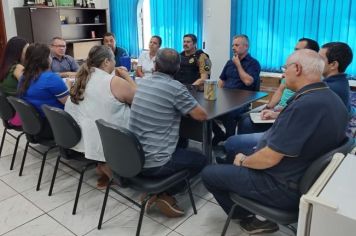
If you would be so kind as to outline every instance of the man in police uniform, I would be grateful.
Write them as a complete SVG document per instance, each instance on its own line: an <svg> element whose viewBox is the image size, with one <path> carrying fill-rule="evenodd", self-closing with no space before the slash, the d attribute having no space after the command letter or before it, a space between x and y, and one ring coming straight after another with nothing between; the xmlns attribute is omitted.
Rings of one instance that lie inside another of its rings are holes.
<svg viewBox="0 0 356 236"><path fill-rule="evenodd" d="M175 74L174 78L184 84L202 85L206 79L208 79L210 75L211 63L208 55L201 50L197 50L196 45L197 41L197 37L193 34L186 34L183 38L183 45L184 51L180 53L181 61L180 66L180 70Z"/></svg>

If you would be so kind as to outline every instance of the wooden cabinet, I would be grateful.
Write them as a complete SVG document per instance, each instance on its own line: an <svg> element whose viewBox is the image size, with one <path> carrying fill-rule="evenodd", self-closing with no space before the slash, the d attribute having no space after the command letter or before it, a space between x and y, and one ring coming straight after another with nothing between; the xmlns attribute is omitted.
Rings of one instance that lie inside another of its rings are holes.
<svg viewBox="0 0 356 236"><path fill-rule="evenodd" d="M49 44L52 38L58 36L64 38L68 44L67 53L73 56L77 59L83 59L84 55L88 54L84 51L89 51L90 47L97 44L101 44L102 36L107 30L107 9L84 8L54 7L20 7L14 9L18 36L25 38L30 42L36 42ZM81 52L76 52L77 47L81 49ZM79 46L75 44L81 44Z"/></svg>

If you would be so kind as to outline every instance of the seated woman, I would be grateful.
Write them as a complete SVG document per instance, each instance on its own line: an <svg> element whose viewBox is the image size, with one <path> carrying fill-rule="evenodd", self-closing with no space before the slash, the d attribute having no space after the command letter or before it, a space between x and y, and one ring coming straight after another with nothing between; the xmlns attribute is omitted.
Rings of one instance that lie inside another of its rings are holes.
<svg viewBox="0 0 356 236"><path fill-rule="evenodd" d="M53 138L53 134L48 122L42 110L41 106L45 104L63 109L69 93L68 89L66 85L58 74L54 73L49 70L51 62L50 55L50 50L46 44L37 44L37 43L29 46L26 52L25 59L25 67L24 72L19 82L18 89L19 97L35 107L35 108L43 118L43 128L40 136L47 139Z"/></svg>
<svg viewBox="0 0 356 236"><path fill-rule="evenodd" d="M154 68L154 62L157 52L161 45L162 41L161 37L159 36L152 36L149 43L149 51L143 51L139 57L137 66L136 75L138 77L145 78L152 75Z"/></svg>
<svg viewBox="0 0 356 236"><path fill-rule="evenodd" d="M104 163L97 166L97 172L102 176L98 179L97 188L105 188L112 174L111 171L106 164L99 134L95 121L99 119L103 119L108 122L127 128L130 114L130 109L129 105L132 102L136 88L136 84L130 77L127 71L121 68L116 69L116 76L111 74L115 69L115 57L111 49L106 46L94 46L90 51L86 62L82 65L77 74L77 79L70 92L70 98L65 105L65 110L77 121L81 128L82 132L82 139L73 150L85 153L86 158L102 162Z"/></svg>
<svg viewBox="0 0 356 236"><path fill-rule="evenodd" d="M3 56L0 61L0 89L4 94L6 96L15 96L17 92L18 81L23 74L24 66L23 67L24 61L25 53L29 45L27 41L19 37L13 37L7 42ZM8 122L12 125L17 126L21 126L21 121L17 114Z"/></svg>

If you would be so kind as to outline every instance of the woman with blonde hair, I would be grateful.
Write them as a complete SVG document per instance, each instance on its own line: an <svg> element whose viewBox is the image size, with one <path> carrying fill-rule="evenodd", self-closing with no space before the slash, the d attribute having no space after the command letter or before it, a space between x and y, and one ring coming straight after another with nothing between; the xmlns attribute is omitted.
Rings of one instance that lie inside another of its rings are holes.
<svg viewBox="0 0 356 236"><path fill-rule="evenodd" d="M76 80L70 92L70 98L65 105L65 110L77 121L81 128L82 132L82 139L73 149L80 152L84 152L86 158L103 162L97 166L97 172L101 175L98 180L97 187L101 189L105 188L112 174L111 171L106 164L99 134L95 121L99 119L127 128L130 114L130 105L133 99L136 88L136 84L130 77L127 71L122 68L115 69L115 57L110 47L104 46L94 46L90 51L87 60L78 71ZM116 75L113 75L114 70Z"/></svg>

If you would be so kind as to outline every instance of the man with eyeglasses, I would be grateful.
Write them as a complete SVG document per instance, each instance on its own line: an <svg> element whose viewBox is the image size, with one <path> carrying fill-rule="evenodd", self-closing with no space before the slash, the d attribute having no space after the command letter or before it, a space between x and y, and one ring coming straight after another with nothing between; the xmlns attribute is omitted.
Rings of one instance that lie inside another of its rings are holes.
<svg viewBox="0 0 356 236"><path fill-rule="evenodd" d="M252 147L247 153L238 149L240 140L246 135L239 135L229 138L225 144L225 148L233 158L231 164L221 165L212 165L205 168L201 175L204 185L213 195L224 211L228 214L234 204L230 197L230 193L233 192L243 197L252 199L266 205L288 211L298 209L300 194L298 186L301 178L310 164L317 158L341 145L346 136L345 131L348 120L348 112L339 97L321 79L325 64L323 58L316 52L309 49L300 49L289 56L286 63L283 67L285 71L286 87L295 92L270 129L266 131L257 144L255 151ZM271 233L279 229L277 224L254 215L240 206L236 206L231 218L240 219L240 228L249 234Z"/></svg>
<svg viewBox="0 0 356 236"><path fill-rule="evenodd" d="M281 110L286 106L286 103L290 97L294 95L294 92L287 88L286 87L285 80L283 77L279 86L261 113L262 119L275 119L278 115ZM237 134L244 134L259 133L264 132L269 129L273 125L270 123L253 123L249 115L249 114L241 117L238 123L238 129ZM320 51L319 50L319 46L317 42L311 39L307 38L302 38L298 40L298 41L294 49L296 51L302 49L310 49L316 52ZM281 69L282 73L284 69L282 65Z"/></svg>
<svg viewBox="0 0 356 236"><path fill-rule="evenodd" d="M51 41L51 46L50 44L51 52L51 57L52 61L51 66L51 71L56 72L63 78L71 77L75 77L77 71L78 71L79 67L77 63L74 59L74 58L70 56L65 54L66 50L66 43L64 39L60 37L54 37Z"/></svg>

